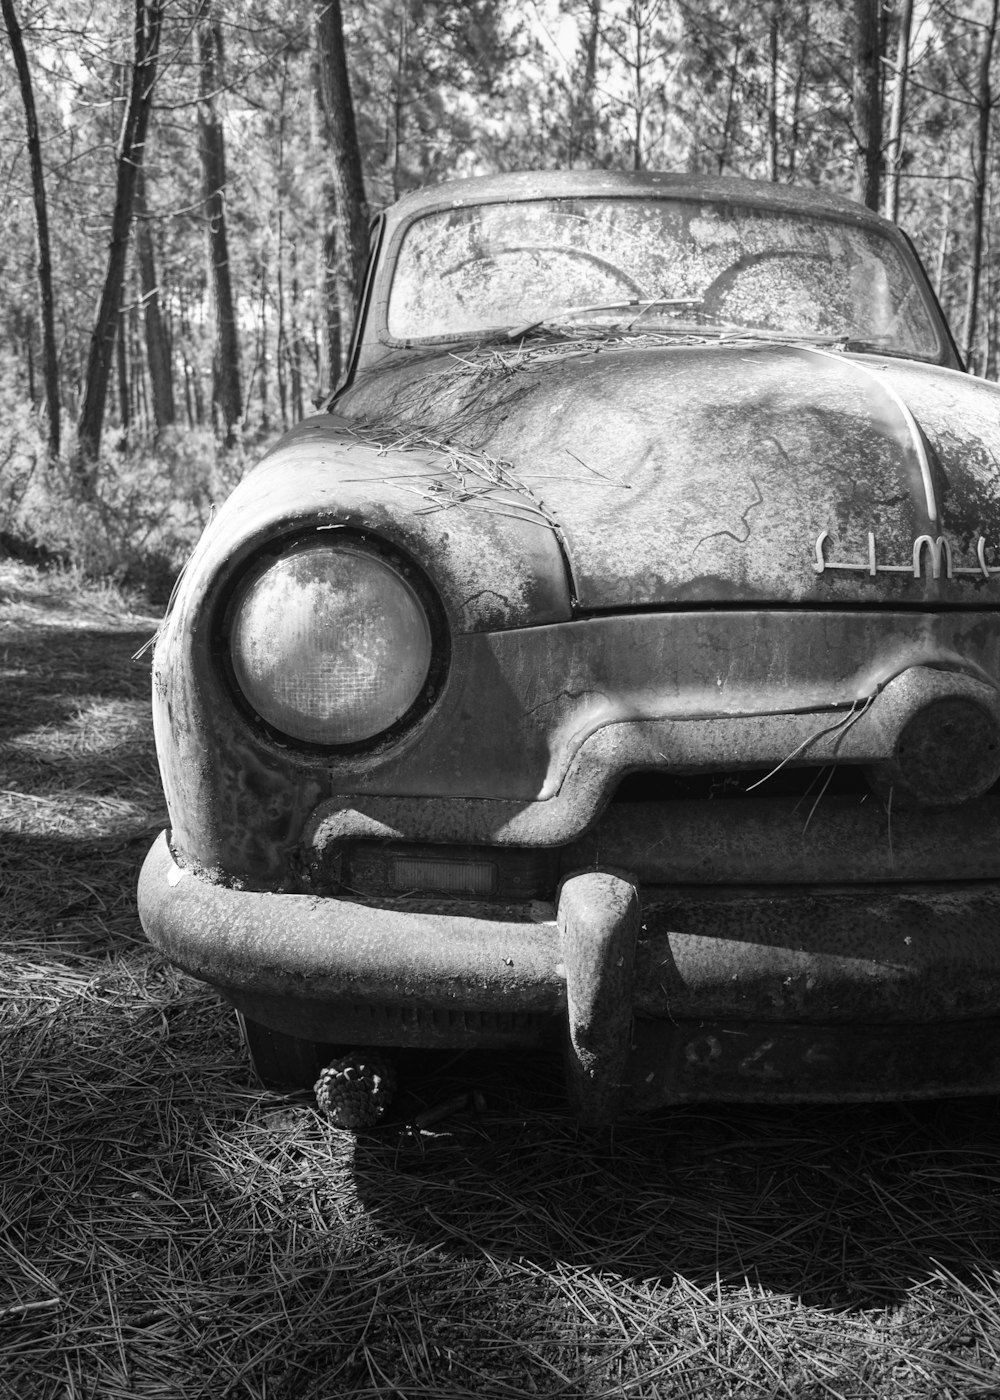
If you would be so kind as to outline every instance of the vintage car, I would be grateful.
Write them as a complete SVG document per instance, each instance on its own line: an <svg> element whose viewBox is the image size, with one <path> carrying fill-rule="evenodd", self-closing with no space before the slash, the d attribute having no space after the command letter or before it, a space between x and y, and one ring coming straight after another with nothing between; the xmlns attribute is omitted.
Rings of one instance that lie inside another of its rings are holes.
<svg viewBox="0 0 1000 1400"><path fill-rule="evenodd" d="M997 1092L1000 1075L1000 388L967 375L913 246L898 228L842 197L812 190L683 175L569 171L477 178L415 192L378 217L348 370L325 410L294 427L230 496L193 552L156 642L153 681L156 736L171 825L148 854L139 889L146 934L174 962L219 989L242 1016L257 1071L270 1084L308 1084L337 1047L564 1047L573 1110L593 1124L654 1105L702 1100L833 1101Z"/></svg>

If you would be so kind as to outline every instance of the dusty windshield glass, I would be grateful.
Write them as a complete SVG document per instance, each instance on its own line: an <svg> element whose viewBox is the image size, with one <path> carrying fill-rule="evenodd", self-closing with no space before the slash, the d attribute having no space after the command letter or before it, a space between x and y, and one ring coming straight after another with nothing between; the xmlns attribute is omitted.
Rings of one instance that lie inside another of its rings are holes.
<svg viewBox="0 0 1000 1400"><path fill-rule="evenodd" d="M933 319L911 273L893 245L877 233L826 217L695 200L584 198L539 200L439 211L420 218L407 230L399 252L388 308L388 332L393 339L409 341L481 334L547 323L713 334L725 331L855 340L918 358L937 359L942 349Z"/></svg>

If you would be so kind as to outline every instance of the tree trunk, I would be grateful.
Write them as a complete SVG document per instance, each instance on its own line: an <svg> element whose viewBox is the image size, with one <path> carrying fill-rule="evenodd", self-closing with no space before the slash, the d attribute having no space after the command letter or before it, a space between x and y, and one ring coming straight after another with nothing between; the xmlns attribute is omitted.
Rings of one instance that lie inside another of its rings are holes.
<svg viewBox="0 0 1000 1400"><path fill-rule="evenodd" d="M974 159L973 238L971 249L963 342L966 362L972 369L972 358L975 345L984 238L984 222L989 154L990 125L993 103L991 84L991 68L1000 8L1000 0L992 0L989 20L986 25L979 59L976 98L977 120L977 134Z"/></svg>
<svg viewBox="0 0 1000 1400"><path fill-rule="evenodd" d="M729 161L730 145L736 102L737 85L740 74L739 64L742 51L743 36L741 28L737 27L735 34L733 56L730 68L727 101L720 146L717 158L717 173L721 175Z"/></svg>
<svg viewBox="0 0 1000 1400"><path fill-rule="evenodd" d="M128 315L130 356L130 396L134 421L139 423L143 432L148 434L152 425L146 379L146 362L143 350L143 338L140 322L140 305L138 301L130 307Z"/></svg>
<svg viewBox="0 0 1000 1400"><path fill-rule="evenodd" d="M870 209L878 210L880 203L880 184L882 153L881 68L881 27L879 22L880 0L854 0L855 36L853 82L853 101L855 136L857 144L855 163L855 197Z"/></svg>
<svg viewBox="0 0 1000 1400"><path fill-rule="evenodd" d="M30 72L24 47L22 33L12 0L0 0L4 20L18 77L27 130L27 146L32 183L38 256L38 274L40 305L42 318L43 360L49 434L49 455L57 458L61 448L61 434L58 365L55 338L51 256L47 208L40 140Z"/></svg>
<svg viewBox="0 0 1000 1400"><path fill-rule="evenodd" d="M588 0L590 15L584 47L583 79L576 97L570 97L571 126L570 133L569 163L571 169L577 160L595 161L595 151L594 130L598 120L594 110L594 96L597 91L597 56L599 43L601 39L601 0Z"/></svg>
<svg viewBox="0 0 1000 1400"><path fill-rule="evenodd" d="M343 345L348 342L353 325L356 304L361 292L368 251L368 210L365 196L361 160L348 77L340 0L314 0L318 65L317 70L323 137L329 152L333 213L324 248L328 285L331 277L337 288L339 347L330 346L330 372L335 378L342 367ZM328 327L333 318L328 314Z"/></svg>
<svg viewBox="0 0 1000 1400"><path fill-rule="evenodd" d="M645 108L644 71L646 60L643 49L645 17L641 10L640 0L633 0L631 12L635 30L634 94L635 116L632 168L637 172L643 170L643 128Z"/></svg>
<svg viewBox="0 0 1000 1400"><path fill-rule="evenodd" d="M242 409L242 398L239 347L228 247L226 211L226 173L224 135L216 104L221 53L221 31L206 2L198 29L199 94L198 113L199 144L202 169L203 203L208 233L209 262L216 323L216 340L213 364L213 404L225 427L225 443L228 448L234 444Z"/></svg>
<svg viewBox="0 0 1000 1400"><path fill-rule="evenodd" d="M143 313L145 345L152 390L154 424L157 434L176 421L174 396L172 365L169 341L160 306L153 240L147 205L144 170L139 169L136 190L137 250Z"/></svg>
<svg viewBox="0 0 1000 1400"><path fill-rule="evenodd" d="M779 59L780 24L782 5L782 0L773 0L769 17L769 50L767 106L767 161L768 179L772 182L777 182L779 178L778 113Z"/></svg>
<svg viewBox="0 0 1000 1400"><path fill-rule="evenodd" d="M116 341L117 383L121 434L119 446L122 450L128 445L132 423L129 383L129 368L128 325L125 315L121 314L118 319Z"/></svg>
<svg viewBox="0 0 1000 1400"><path fill-rule="evenodd" d="M798 57L798 68L793 89L791 116L787 146L787 173L789 182L793 181L796 175L801 123L802 98L806 83L806 74L810 48L811 18L809 2L805 0L800 16L801 36Z"/></svg>
<svg viewBox="0 0 1000 1400"><path fill-rule="evenodd" d="M983 371L987 379L997 379L997 329L1000 325L1000 308L997 304L997 285L989 271L993 264L993 257L988 255L986 265L986 324L983 339ZM990 216L990 228L994 222Z"/></svg>
<svg viewBox="0 0 1000 1400"><path fill-rule="evenodd" d="M32 409L37 406L38 399L34 358L34 325L33 318L29 316L24 331L24 340L29 399Z"/></svg>
<svg viewBox="0 0 1000 1400"><path fill-rule="evenodd" d="M950 174L946 182L946 189L943 208L940 239L938 245L934 283L936 295L943 304L944 298L944 279L950 240L953 193Z"/></svg>
<svg viewBox="0 0 1000 1400"><path fill-rule="evenodd" d="M266 264L261 266L260 281L260 326L259 365L260 403L261 407L260 432L266 436L270 431L270 391L268 365L269 346L268 337L268 297ZM249 413L249 394L248 396L247 413Z"/></svg>
<svg viewBox="0 0 1000 1400"><path fill-rule="evenodd" d="M328 185L326 191L326 222L322 242L322 259L321 280L323 288L324 325L324 348L329 386L334 386L345 364L348 338L343 335L342 310L342 291L339 267L336 205L332 187Z"/></svg>
<svg viewBox="0 0 1000 1400"><path fill-rule="evenodd" d="M988 379L995 379L995 369L996 351L994 335L995 320L995 290L994 279L991 273L994 262L992 251L992 180L987 187L987 207L985 221L986 232L983 264L985 285L983 289L984 312L981 318L982 322L980 363L983 376Z"/></svg>
<svg viewBox="0 0 1000 1400"><path fill-rule="evenodd" d="M277 277L276 300L277 335L277 352L276 361L278 396L282 430L288 430L288 400L287 373L289 364L284 265L285 261L284 219L283 211L279 208L277 218Z"/></svg>
<svg viewBox="0 0 1000 1400"><path fill-rule="evenodd" d="M290 355L290 372L293 421L298 423L304 416L304 406L302 372L302 340L299 310L300 294L294 247L292 253L291 286L291 332L289 349Z"/></svg>
<svg viewBox="0 0 1000 1400"><path fill-rule="evenodd" d="M409 0L404 0L400 7L398 50L393 96L393 161L392 184L394 200L399 198L400 192L401 152L403 143L405 102L404 91L406 84L409 55Z"/></svg>
<svg viewBox="0 0 1000 1400"><path fill-rule="evenodd" d="M898 216L900 174L902 165L902 137L905 114L906 89L909 70L909 54L912 19L912 0L901 0L897 49L887 156L885 212L887 218L895 221Z"/></svg>
<svg viewBox="0 0 1000 1400"><path fill-rule="evenodd" d="M138 172L142 162L154 88L163 10L162 0L135 0L135 51L130 92L118 148L115 206L112 221L107 271L88 356L83 403L78 429L79 472L90 481L100 446L108 384L114 350Z"/></svg>

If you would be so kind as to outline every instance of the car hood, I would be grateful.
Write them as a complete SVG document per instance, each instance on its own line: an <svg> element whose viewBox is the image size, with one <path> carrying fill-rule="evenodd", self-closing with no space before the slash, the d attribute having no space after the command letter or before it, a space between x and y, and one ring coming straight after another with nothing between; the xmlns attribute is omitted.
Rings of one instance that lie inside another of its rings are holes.
<svg viewBox="0 0 1000 1400"><path fill-rule="evenodd" d="M578 603L587 612L670 605L883 603L978 607L1000 600L1000 389L940 367L802 345L752 342L631 345L551 340L524 346L415 357L411 354L360 379L337 400L338 412L372 422L395 422L501 461L559 529Z"/></svg>

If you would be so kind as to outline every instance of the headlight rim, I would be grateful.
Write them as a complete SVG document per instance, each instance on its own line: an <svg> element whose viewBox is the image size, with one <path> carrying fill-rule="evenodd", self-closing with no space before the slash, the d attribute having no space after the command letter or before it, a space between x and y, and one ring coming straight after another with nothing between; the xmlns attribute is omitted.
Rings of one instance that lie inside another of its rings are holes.
<svg viewBox="0 0 1000 1400"><path fill-rule="evenodd" d="M331 524L320 524L304 529L299 527L268 538L241 558L228 579L215 611L214 650L231 702L256 735L264 734L277 749L330 759L369 756L397 744L418 725L439 700L451 666L451 633L440 598L422 567L404 550L375 532ZM430 635L430 659L427 675L419 692L407 710L388 727L367 738L343 743L327 743L288 735L258 712L245 694L236 675L231 646L237 611L251 583L277 561L326 541L333 547L343 543L371 554L399 574L413 590L427 618Z"/></svg>

